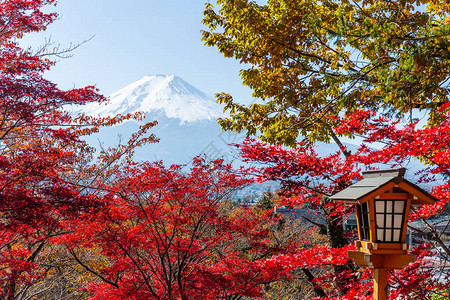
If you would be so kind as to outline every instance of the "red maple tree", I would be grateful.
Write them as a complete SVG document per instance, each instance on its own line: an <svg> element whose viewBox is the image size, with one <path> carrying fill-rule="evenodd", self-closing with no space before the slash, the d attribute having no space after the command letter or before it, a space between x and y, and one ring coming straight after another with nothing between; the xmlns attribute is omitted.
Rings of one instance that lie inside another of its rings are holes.
<svg viewBox="0 0 450 300"><path fill-rule="evenodd" d="M279 204L289 206L306 204L323 212L328 229L329 241L327 246L319 246L303 250L294 255L282 255L271 258L267 263L290 267L292 271L302 268L328 267L342 265L326 275L310 280L316 287L318 299L330 299L334 297L341 299L371 298L371 282L366 280L372 275L370 270L359 268L345 258L351 242L342 231L342 218L351 211L353 207L328 201L328 197L360 178L360 169L370 165L388 164L392 166L402 165L411 159L418 159L426 165L415 174L420 176L418 183L434 182L438 176L440 180L431 191L440 201L434 205L426 205L416 208L410 216L410 221L421 220L427 225L427 219L440 213L447 208L450 200L448 180L449 170L449 126L450 116L445 106L441 108L442 122L438 125L418 129L417 123L402 123L398 120L381 117L370 111L357 111L341 119L335 130L338 135L361 136L362 143L357 152L351 153L344 149L325 157L318 155L313 146L300 144L291 150L280 146L264 144L252 139L248 139L238 147L244 160L259 163L259 167L244 170L257 176L260 181L272 180L280 182L282 198ZM413 249L418 260L404 269L391 272L390 284L393 289L390 298L417 298L424 299L435 294L445 294L449 287L449 274L445 272L439 276L426 267L431 253L427 245ZM442 240L438 232L428 225L430 232L422 232L424 236L450 254L449 249ZM375 143L383 143L383 147L369 147Z"/></svg>
<svg viewBox="0 0 450 300"><path fill-rule="evenodd" d="M99 207L96 194L84 192L77 183L81 183L80 178L87 175L75 175L76 166L85 165L92 157L92 149L78 137L82 134L88 134L98 130L99 126L114 124L132 116L119 116L102 119L91 118L83 115L73 119L64 108L69 105L79 105L107 100L92 86L64 91L43 77L43 73L51 67L54 63L48 58L58 53L46 51L38 53L22 49L18 44L18 40L26 33L42 31L58 16L54 13L43 13L42 8L47 5L53 5L57 2L53 0L13 0L0 2L0 254L0 297L7 299L14 299L20 295L49 269L38 265L36 261L50 237L63 233L61 220L78 216L80 211L88 211ZM135 138L133 144L140 144Z"/></svg>
<svg viewBox="0 0 450 300"><path fill-rule="evenodd" d="M235 190L249 183L248 179L242 178L231 172L230 166L225 165L220 161L207 162L197 157L188 173L181 172L180 166L165 167L159 163L144 163L127 167L117 174L113 185L104 186L106 209L92 216L68 222L67 228L74 233L57 238L55 242L66 244L73 257L90 273L99 279L88 284L86 289L94 299L236 299L243 297L260 297L263 293L262 284L286 277L288 273L278 267L267 267L263 261L274 254L286 253L292 250L292 245L274 245L269 237L273 228L277 223L271 212L258 212L249 208L230 209L227 200ZM80 257L85 249L94 249L98 254L97 258L84 260Z"/></svg>

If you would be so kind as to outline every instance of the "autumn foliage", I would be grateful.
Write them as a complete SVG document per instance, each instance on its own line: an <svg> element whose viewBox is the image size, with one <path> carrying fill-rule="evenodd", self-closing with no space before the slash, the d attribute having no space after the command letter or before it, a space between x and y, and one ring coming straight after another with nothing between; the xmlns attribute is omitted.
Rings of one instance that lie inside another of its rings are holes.
<svg viewBox="0 0 450 300"><path fill-rule="evenodd" d="M101 125L111 125L131 116L94 120L81 116L74 119L63 108L69 105L79 105L107 100L92 87L64 91L43 77L43 72L49 69L53 63L47 57L56 54L49 52L33 54L30 50L22 50L17 43L17 39L27 33L41 31L57 17L54 13L43 13L41 10L44 5L52 5L56 1L49 0L35 1L16 0L0 2L0 132L0 266L0 295L6 299L13 299L27 296L23 294L51 268L39 266L39 259L49 238L64 232L61 222L68 218L78 217L81 211L96 211L100 204L95 194L83 192L78 185L81 176L73 174L76 166L85 165L91 158L92 150L79 138L80 131L86 134L96 131Z"/></svg>
<svg viewBox="0 0 450 300"><path fill-rule="evenodd" d="M237 146L243 160L254 163L253 167L235 170L221 161L198 157L188 166L166 166L161 162L134 162L132 154L136 147L157 141L156 136L146 134L157 122L146 123L124 144L97 152L83 141L82 137L131 118L142 119L141 114L98 118L83 115L72 116L65 110L68 106L107 101L93 86L65 91L42 76L55 63L50 60L57 53L44 47L37 53L20 48L17 41L25 34L44 30L58 16L41 11L44 6L56 4L55 0L0 0L0 299L73 299L274 299L299 297L321 299L371 299L372 271L357 267L346 255L353 247L354 232L343 232L343 220L353 210L349 206L330 202L328 197L360 179L362 169L384 165L402 165L414 158L425 165L417 174L417 183L433 184L432 194L441 200L435 205L416 208L411 215L411 221L419 220L426 226L429 218L444 213L450 200L450 120L446 82L448 58L449 5L441 1L430 1L429 12L413 11L415 1L403 1L398 5L388 1L358 1L362 6L342 1L268 1L268 7L247 1L217 1L222 9L216 14L212 5L206 5L204 24L211 30L202 34L208 45L255 67L242 72L243 79L265 103L245 107L234 102L228 94L217 96L232 111L231 118L221 120L223 128L238 131L247 130L250 136L261 132L264 140L293 146L289 148L249 139ZM430 242L412 249L417 261L390 274L391 299L430 299L447 295L450 287L448 273L429 269L430 245L439 245L450 257L450 250L436 230L428 226L429 231L420 233ZM236 203L235 192L255 182L276 181L281 187L258 205L242 206ZM305 207L321 215L323 220L319 222L304 217L294 222L274 211L273 205ZM335 140L340 150L325 156L318 155L312 142ZM426 128L411 118L414 109L428 109L430 118ZM344 136L361 140L358 150L352 152L339 140ZM366 58L360 61L348 52L351 47ZM308 137L298 144L300 134ZM227 29L216 33L218 27Z"/></svg>
<svg viewBox="0 0 450 300"><path fill-rule="evenodd" d="M243 158L260 166L245 170L254 174L260 181L278 180L281 184L279 205L312 207L322 212L326 221L326 232L329 237L328 245L319 245L304 249L300 249L294 254L277 255L266 261L268 266L277 266L292 272L304 268L313 268L329 269L324 275L311 278L311 284L315 286L317 299L372 299L371 291L372 285L371 279L373 275L371 270L358 267L347 259L347 251L353 249L351 232L346 234L342 230L342 217L346 216L353 210L352 206L331 202L326 199L331 195L359 179L360 166L366 164L387 163L399 164L412 157L421 159L426 155L427 143L421 134L424 130L428 136L433 129L419 129L410 135L422 138L416 149L416 155L411 155L411 150L399 137L405 137L401 134L395 134L404 130L411 131L410 124L405 128L391 127L387 126L388 121L384 118L384 126L379 126L380 118L363 112L364 119L353 115L341 121L342 126L354 126L354 128L365 128L368 137L358 151L343 160L339 152L323 157L319 156L312 147L299 145L292 149L269 145L250 139L238 146ZM425 299L436 294L445 294L449 287L448 283L449 275L446 271L437 276L436 271L428 267L430 257L436 256L425 245L413 250L417 261L402 270L393 271L390 277L391 295L392 299L400 298L409 299ZM435 187L432 192L440 201L435 205L425 205L414 210L410 216L410 221L421 220L426 223L428 218L440 214L447 207L450 199L447 182ZM434 176L443 174L435 171L440 167L435 165L420 171L419 174L424 173L421 180L432 180ZM433 232L428 238L448 252L448 248L442 241L437 232ZM375 142L385 141L389 140L388 146L378 150L367 146ZM364 120L364 124L352 124L355 119ZM433 128L439 133L441 128ZM435 150L436 156L441 155ZM392 134L386 134L390 129ZM440 140L445 143L445 138Z"/></svg>
<svg viewBox="0 0 450 300"><path fill-rule="evenodd" d="M426 230L413 229L446 254L447 264L450 251L440 235L430 224L428 217L438 217L448 209L448 115L449 89L448 83L449 37L449 1L380 1L372 0L350 1L277 0L273 1L219 0L205 5L202 38L207 46L215 47L223 56L236 59L243 64L240 73L243 84L251 88L257 101L247 104L224 92L216 94L217 101L223 103L229 116L218 120L223 129L246 133L250 136L257 136L259 140L250 139L238 146L243 159L258 166L243 171L250 172L262 181L274 180L281 183L279 204L311 207L323 212L325 224L315 223L327 236L330 249L342 249L351 242L352 236L341 229L350 208L329 202L328 197L359 179L360 170L393 166L408 166L408 161L415 160L423 163L423 169L414 175L418 183L434 187L431 192L440 200L436 205L414 208L410 221L419 220ZM436 256L423 247L417 263L391 275L392 299L430 299L448 294L448 271L436 270L433 277L427 269L427 257ZM370 285L363 286L371 275L350 262L330 267L328 258L323 255L323 266L328 272L314 276L306 276L318 298L361 299L371 297ZM335 142L339 151L323 157L316 152L317 142ZM342 137L354 139L355 149L346 148ZM279 256L280 264L290 265L293 256ZM418 123L415 116L419 116L423 119Z"/></svg>
<svg viewBox="0 0 450 300"><path fill-rule="evenodd" d="M213 299L217 298L232 299L237 296L261 296L262 283L270 282L284 274L276 268L266 268L263 263L265 257L288 250L278 247L271 247L269 238L275 219L265 212L258 215L251 209L230 209L226 202L235 190L247 184L247 180L231 173L229 168L219 161L207 162L197 158L188 174L183 174L178 166L167 168L158 163L146 163L126 168L116 177L114 185L108 187L104 199L107 209L96 215L95 219L86 221L82 218L68 223L67 228L74 232L56 240L65 243L74 256L84 249L97 249L99 257L90 262L79 262L89 271L101 279L88 284L86 290L93 295L93 299L123 299L133 295L132 299ZM91 265L98 259L106 259L106 263Z"/></svg>

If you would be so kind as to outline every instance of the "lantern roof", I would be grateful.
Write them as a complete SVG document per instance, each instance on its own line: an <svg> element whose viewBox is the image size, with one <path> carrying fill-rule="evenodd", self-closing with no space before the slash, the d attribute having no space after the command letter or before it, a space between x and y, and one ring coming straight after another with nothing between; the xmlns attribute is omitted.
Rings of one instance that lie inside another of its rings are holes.
<svg viewBox="0 0 450 300"><path fill-rule="evenodd" d="M331 196L330 199L337 202L352 203L357 203L361 204L383 193L390 191L394 191L394 193L403 194L409 194L412 199L412 204L433 204L439 200L423 189L407 180L403 177L406 170L405 168L398 168L396 169L374 170L362 172L363 176L362 180Z"/></svg>

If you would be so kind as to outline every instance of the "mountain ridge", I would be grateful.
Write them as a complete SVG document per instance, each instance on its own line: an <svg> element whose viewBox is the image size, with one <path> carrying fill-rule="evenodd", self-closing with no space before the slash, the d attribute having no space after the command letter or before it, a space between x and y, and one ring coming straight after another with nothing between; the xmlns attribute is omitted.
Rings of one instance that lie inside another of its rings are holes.
<svg viewBox="0 0 450 300"><path fill-rule="evenodd" d="M145 115L144 122L157 120L158 124L149 131L160 139L159 143L149 144L137 149L135 153L135 159L139 161L150 161L161 160L166 164L180 164L189 163L196 155L205 154L210 159L216 159L220 155L227 156L231 149L227 142L228 135L224 135L216 120L223 115L221 106L215 103L214 99L174 74L169 75L147 75L111 94L107 103L92 103L82 107L77 107L72 110L73 114L82 113L93 116L102 117L118 114L134 113L141 110ZM128 139L132 133L137 131L141 122L132 120L110 127L101 129L100 133L86 137L86 141L94 147L99 144L103 147L113 146Z"/></svg>
<svg viewBox="0 0 450 300"><path fill-rule="evenodd" d="M180 125L188 125L194 123L215 120L222 116L222 107L215 102L214 99L174 74L169 75L148 75L122 88L109 96L109 101L105 103L91 103L75 112L83 112L92 116L110 116L118 114L135 113L139 111L144 112L147 120L151 119L165 117L169 119L175 119L179 120Z"/></svg>

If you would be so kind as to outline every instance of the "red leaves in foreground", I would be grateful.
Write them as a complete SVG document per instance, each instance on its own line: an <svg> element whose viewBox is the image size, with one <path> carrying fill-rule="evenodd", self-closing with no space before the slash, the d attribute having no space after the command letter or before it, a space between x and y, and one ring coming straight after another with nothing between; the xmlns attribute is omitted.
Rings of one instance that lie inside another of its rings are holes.
<svg viewBox="0 0 450 300"><path fill-rule="evenodd" d="M249 181L230 172L230 167L216 161L208 163L200 159L195 159L189 174L183 174L178 166L167 168L157 163L146 163L127 168L117 175L115 184L109 187L105 199L107 208L89 221L71 221L66 226L74 232L56 240L67 244L75 258L86 249L96 249L100 256L94 259L108 263L95 263L98 267L90 272L101 278L100 282L91 283L87 288L95 299L209 299L237 296L258 297L262 295L261 284L284 276L284 272L278 267L268 267L261 263L263 257L270 255L281 249L271 249L267 235L276 221L266 214L257 215L253 210L231 209L225 200L237 189L246 185Z"/></svg>
<svg viewBox="0 0 450 300"><path fill-rule="evenodd" d="M99 126L112 125L124 119L119 117L108 120L83 120L82 115L75 125L72 118L64 108L70 105L106 101L106 98L99 94L96 88L90 87L62 91L53 83L43 78L42 72L49 69L53 63L40 53L34 54L19 47L18 41L24 34L43 30L56 18L56 14L42 12L43 6L56 4L55 0L8 0L0 2L0 194L0 266L1 264L0 296L11 300L22 292L29 290L32 282L42 270L36 262L48 237L65 232L61 225L63 220L79 216L81 212L95 211L98 207L97 195L83 191L78 183L90 174L74 174L75 169L87 165L91 157L91 150L80 139L80 134L97 130Z"/></svg>
<svg viewBox="0 0 450 300"><path fill-rule="evenodd" d="M416 172L419 177L418 183L427 183L442 182L431 191L440 201L433 206L425 205L419 208L411 215L411 220L416 220L422 217L428 218L441 212L447 207L450 201L450 193L448 183L442 184L447 181L450 174L450 111L442 111L442 121L437 125L419 128L417 122L405 124L382 117L377 117L367 112L358 111L343 120L339 129L351 127L352 131L344 132L348 135L358 134L365 135L363 143L358 152L353 155L353 160L366 165L385 163L400 165L407 163L411 159L418 160L424 163L424 168ZM382 143L382 148L369 148L373 143ZM356 118L358 121L356 125L352 125Z"/></svg>
<svg viewBox="0 0 450 300"><path fill-rule="evenodd" d="M259 164L262 166L243 171L257 176L260 181L279 181L283 187L282 192L285 197L282 204L289 205L302 205L305 201L320 206L323 196L329 196L347 186L354 180L360 179L359 171L351 160L346 160L341 157L339 153L332 154L326 157L321 157L315 152L313 147L300 145L292 149L286 149L281 146L264 144L252 139L247 139L243 144L237 145L244 160Z"/></svg>
<svg viewBox="0 0 450 300"><path fill-rule="evenodd" d="M409 159L418 159L427 164L417 175L421 175L419 182L430 182L440 176L446 181L450 173L450 113L444 113L442 123L432 127L416 129L416 123L403 125L399 122L376 116L372 111L357 111L346 117L336 129L338 134L347 135L365 135L364 143L356 153L343 155L339 152L321 158L312 147L300 144L292 149L264 144L251 139L238 146L244 160L260 164L248 170L262 181L273 180L282 183L282 189L278 194L284 196L279 203L283 205L308 205L321 210L326 217L328 228L334 218L348 214L351 209L346 209L345 205L328 203L327 196L339 191L360 178L359 167L380 164L401 164ZM319 299L358 299L371 298L371 271L366 269L354 271L350 268L341 266L352 266L347 262L346 248L336 249L319 246L309 249L303 249L294 255L282 255L273 257L264 263L268 265L284 266L284 270L297 270L303 268L334 268L329 274L314 279L315 287L321 288L322 293L328 289L327 295ZM444 281L433 279L436 270L426 269L427 261L425 255L418 255L417 261L406 268L395 272L390 279L390 286L398 288L391 295L392 299L416 297L422 299L450 288ZM448 183L440 184L431 191L440 201L434 205L425 205L416 209L411 215L411 220L426 219L441 212L448 207L450 199L450 191ZM372 143L382 143L384 147L368 148Z"/></svg>
<svg viewBox="0 0 450 300"><path fill-rule="evenodd" d="M289 254L277 255L261 263L268 268L279 268L288 270L292 270L304 268L313 268L327 266L345 265L349 260L347 253L350 250L356 249L352 243L347 246L342 248L332 248L327 245L319 245L311 247L312 248L303 249L299 252L294 254Z"/></svg>
<svg viewBox="0 0 450 300"><path fill-rule="evenodd" d="M271 214L249 209L227 207L226 200L235 191L250 182L232 173L230 167L218 162L207 163L199 159L195 161L189 173L185 175L178 166L167 168L157 163L134 164L128 155L128 167L113 165L125 153L131 154L133 148L157 140L153 136L141 138L155 123L144 125L128 142L117 149L100 153L101 166L89 165L91 152L79 137L97 131L100 126L110 126L129 118L141 118L134 115L97 119L82 115L74 119L62 108L68 105L107 101L92 87L62 91L56 85L42 77L42 72L50 68L53 62L20 48L15 40L27 33L42 30L55 19L56 15L43 13L42 6L56 3L52 0L7 0L0 3L0 178L0 297L10 299L27 290L54 266L40 265L38 257L48 240L66 246L75 261L95 278L84 288L96 299L209 299L247 296L261 298L264 284L290 277L301 269L319 269L327 271L310 281L322 299L364 299L370 297L371 271L356 268L347 259L346 252L350 246L335 248L323 245L297 250L298 245L294 242L285 247L273 244L268 236L277 221ZM366 143L384 143L383 149L373 149L363 145L357 153L343 159L339 152L322 158L309 146L300 145L290 150L249 140L239 146L245 160L262 163L264 167L248 169L261 181L272 180L282 182L284 205L308 204L325 212L328 228L340 229L339 218L350 211L345 205L328 203L327 197L359 179L359 166L382 163L400 163L415 157L429 166L419 173L424 183L441 176L447 181L450 174L450 116L442 109L442 121L439 125L417 129L415 124L402 125L397 121L376 117L372 111L358 111L346 117L335 130L342 135L364 134ZM425 250L417 248L418 260L404 270L392 273L390 284L397 289L392 297L404 298L413 297L424 298L434 292L448 289L448 285L433 278L431 270L427 270L427 255ZM418 208L411 218L426 218L445 210L450 200L449 186L447 182L431 191L441 200L437 205Z"/></svg>

